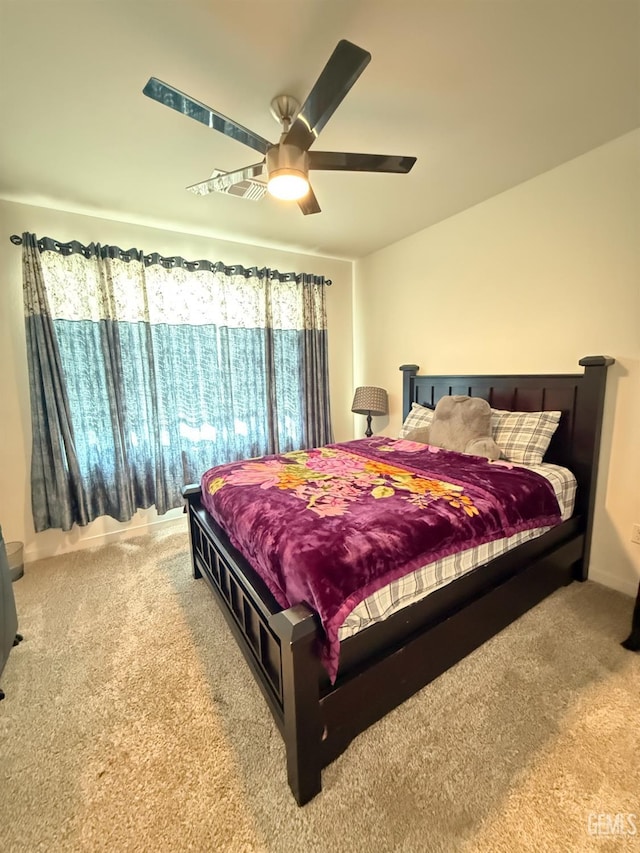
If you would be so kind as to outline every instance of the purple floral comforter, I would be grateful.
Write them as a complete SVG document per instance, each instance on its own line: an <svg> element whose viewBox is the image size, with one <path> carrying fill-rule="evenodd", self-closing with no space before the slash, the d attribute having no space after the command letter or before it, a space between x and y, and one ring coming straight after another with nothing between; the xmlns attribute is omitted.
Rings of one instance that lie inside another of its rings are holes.
<svg viewBox="0 0 640 853"><path fill-rule="evenodd" d="M333 681L337 672L339 653L338 630L348 613L365 598L399 577L442 557L526 530L560 523L559 507L551 485L544 477L522 468L407 441L377 437L226 464L211 469L202 476L202 501L215 520L227 531L231 541L255 569L283 608L304 602L318 613L327 638L323 661Z"/></svg>

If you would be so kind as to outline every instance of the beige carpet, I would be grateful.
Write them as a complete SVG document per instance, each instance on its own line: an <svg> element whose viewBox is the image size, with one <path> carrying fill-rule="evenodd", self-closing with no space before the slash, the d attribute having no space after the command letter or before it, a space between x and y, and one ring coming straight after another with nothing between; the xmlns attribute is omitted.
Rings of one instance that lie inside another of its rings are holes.
<svg viewBox="0 0 640 853"><path fill-rule="evenodd" d="M594 836L594 814L635 814L640 834L640 657L620 648L630 623L633 600L592 583L570 586L550 598L358 738L343 756L323 772L323 793L302 809L297 808L286 784L284 751L280 736L204 582L191 579L186 535L175 531L28 564L24 578L13 584L24 642L12 652L1 681L8 697L0 704L0 850L21 853L39 851L429 851L508 853L523 851L640 850L640 835Z"/></svg>

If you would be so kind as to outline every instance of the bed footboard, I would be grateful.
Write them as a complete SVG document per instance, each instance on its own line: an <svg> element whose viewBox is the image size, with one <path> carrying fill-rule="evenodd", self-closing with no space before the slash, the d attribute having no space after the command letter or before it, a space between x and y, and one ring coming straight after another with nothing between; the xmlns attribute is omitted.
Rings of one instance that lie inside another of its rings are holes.
<svg viewBox="0 0 640 853"><path fill-rule="evenodd" d="M261 579L246 562L241 561L222 530L205 511L201 505L199 484L183 488L188 514L193 576L206 579L236 640L256 679L282 735L286 748L288 782L299 806L305 804L321 790L322 746L323 729L319 699L320 667L318 652L318 619L304 604L282 610Z"/></svg>

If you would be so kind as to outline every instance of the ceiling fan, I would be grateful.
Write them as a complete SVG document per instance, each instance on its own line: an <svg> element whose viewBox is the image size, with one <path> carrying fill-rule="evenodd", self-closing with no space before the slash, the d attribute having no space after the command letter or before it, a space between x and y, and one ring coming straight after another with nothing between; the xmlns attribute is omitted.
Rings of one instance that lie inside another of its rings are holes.
<svg viewBox="0 0 640 853"><path fill-rule="evenodd" d="M271 112L283 127L280 140L275 144L153 76L142 89L145 95L236 140L259 152L263 157L262 161L231 172L215 170L210 178L186 188L198 194L221 192L256 200L262 198L267 191L281 199L296 200L304 215L320 212L320 207L309 182L308 171L318 170L393 173L408 173L416 161L416 157L338 152L309 151L319 134L371 59L371 54L349 41L341 39L302 106L292 96L280 95L271 101Z"/></svg>

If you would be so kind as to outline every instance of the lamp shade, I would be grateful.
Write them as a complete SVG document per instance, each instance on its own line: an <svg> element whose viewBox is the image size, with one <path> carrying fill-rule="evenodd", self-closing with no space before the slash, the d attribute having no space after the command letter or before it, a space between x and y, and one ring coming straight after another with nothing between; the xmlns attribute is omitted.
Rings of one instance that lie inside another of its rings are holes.
<svg viewBox="0 0 640 853"><path fill-rule="evenodd" d="M373 386L361 386L356 389L352 405L352 412L360 414L378 416L386 414L388 410L387 395L386 390Z"/></svg>

